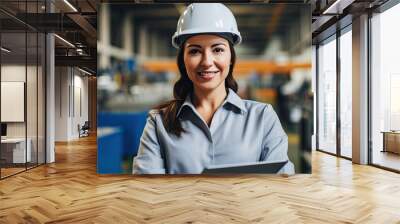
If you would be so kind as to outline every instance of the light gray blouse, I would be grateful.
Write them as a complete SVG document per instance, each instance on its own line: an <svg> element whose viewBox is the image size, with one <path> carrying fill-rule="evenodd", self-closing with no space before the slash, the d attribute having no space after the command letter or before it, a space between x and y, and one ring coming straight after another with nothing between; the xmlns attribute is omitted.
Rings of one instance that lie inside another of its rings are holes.
<svg viewBox="0 0 400 224"><path fill-rule="evenodd" d="M287 152L288 148L288 139L272 106L267 104L248 100L242 100L233 90L229 89L229 93L225 100L215 113L212 119L210 127L206 124L196 110L189 95L177 113L185 132L182 132L181 137L167 132L163 124L161 115L155 110L150 111L141 139L138 153L133 162L133 174L199 174L207 167L211 165L217 165L239 163L248 163L262 161L275 161L288 160ZM294 165L289 161L278 173L294 174Z"/></svg>

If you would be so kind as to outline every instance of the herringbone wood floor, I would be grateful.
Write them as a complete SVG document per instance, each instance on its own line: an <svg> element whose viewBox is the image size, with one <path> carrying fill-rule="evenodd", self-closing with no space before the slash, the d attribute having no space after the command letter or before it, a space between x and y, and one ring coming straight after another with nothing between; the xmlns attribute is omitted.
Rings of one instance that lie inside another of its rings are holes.
<svg viewBox="0 0 400 224"><path fill-rule="evenodd" d="M400 223L400 175L368 166L351 165L351 162L318 152L313 153L313 175L297 175L290 177L254 175L242 175L218 177L186 176L161 177L147 176L143 177L123 176L101 176L96 174L96 138L90 137L67 144L58 144L56 148L56 163L39 167L24 173L0 181L0 223L172 223L374 223Z"/></svg>

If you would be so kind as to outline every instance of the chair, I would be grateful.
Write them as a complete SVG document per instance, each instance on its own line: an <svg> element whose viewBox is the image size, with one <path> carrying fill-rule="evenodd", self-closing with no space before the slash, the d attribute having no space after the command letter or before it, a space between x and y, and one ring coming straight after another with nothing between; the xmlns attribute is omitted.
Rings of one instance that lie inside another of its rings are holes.
<svg viewBox="0 0 400 224"><path fill-rule="evenodd" d="M89 121L85 121L84 125L80 127L79 123L78 126L79 138L82 137L87 137L89 134L90 124L89 126Z"/></svg>

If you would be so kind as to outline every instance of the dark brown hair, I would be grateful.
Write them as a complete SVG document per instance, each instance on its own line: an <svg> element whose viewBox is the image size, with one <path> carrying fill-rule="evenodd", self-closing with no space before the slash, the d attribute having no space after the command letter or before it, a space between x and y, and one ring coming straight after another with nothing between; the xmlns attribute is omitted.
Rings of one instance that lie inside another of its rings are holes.
<svg viewBox="0 0 400 224"><path fill-rule="evenodd" d="M181 47L177 56L177 62L178 68L180 72L180 78L174 85L173 91L174 99L172 100L157 106L154 109L158 110L162 117L163 122L164 126L168 132L172 133L179 137L181 136L181 133L186 131L182 127L178 117L176 116L180 108L184 102L188 94L191 94L193 91L193 83L189 78L185 67L184 60L184 47ZM233 71L236 60L236 54L233 45L228 40L231 53L231 62L228 74L225 80L225 87L228 92L228 88L232 89L236 93L239 86L233 77Z"/></svg>

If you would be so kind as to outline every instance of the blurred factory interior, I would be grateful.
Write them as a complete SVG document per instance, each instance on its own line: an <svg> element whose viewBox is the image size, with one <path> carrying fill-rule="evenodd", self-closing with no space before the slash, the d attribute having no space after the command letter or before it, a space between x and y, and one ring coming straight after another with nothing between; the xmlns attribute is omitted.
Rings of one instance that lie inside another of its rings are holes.
<svg viewBox="0 0 400 224"><path fill-rule="evenodd" d="M130 142L124 145L122 150L129 170L130 158L136 155L138 145L138 137L141 133L147 112L155 106L172 98L173 85L179 76L176 60L177 50L171 45L171 38L174 32L180 15L188 4L101 4L99 8L98 61L98 94L99 124L100 130L109 130L110 126L121 126L126 140L131 134ZM243 98L269 103L275 108L285 129L288 133L290 142L289 157L295 162L297 172L310 172L310 162L311 140L306 136L311 136L312 122L311 63L311 22L310 5L302 4L228 4L236 18L243 39L242 43L235 48L238 60L235 66L233 74L239 85L239 95ZM126 124L129 114L132 114L132 122ZM103 142L100 136L99 143ZM131 139L137 139L134 143Z"/></svg>

